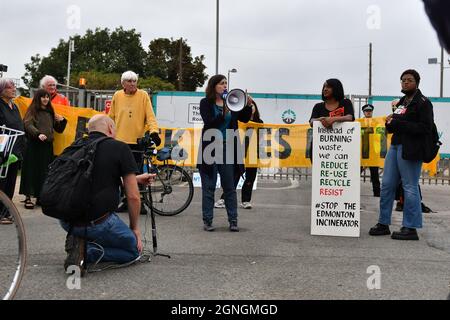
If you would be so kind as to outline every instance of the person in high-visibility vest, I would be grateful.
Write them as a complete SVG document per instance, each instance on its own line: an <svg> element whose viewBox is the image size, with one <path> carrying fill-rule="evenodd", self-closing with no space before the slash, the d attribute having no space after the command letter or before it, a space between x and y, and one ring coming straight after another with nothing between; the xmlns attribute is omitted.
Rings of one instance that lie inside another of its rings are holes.
<svg viewBox="0 0 450 320"><path fill-rule="evenodd" d="M370 166L372 167L369 167L370 173L370 177L372 185L373 192L373 196L376 197L380 197L380 193L381 187L380 189L379 171L379 167L374 166ZM373 114L374 106L371 104L366 104L361 108L363 112L365 118L372 118Z"/></svg>
<svg viewBox="0 0 450 320"><path fill-rule="evenodd" d="M56 104L70 106L70 102L69 102L68 98L61 94L57 91L57 81L54 77L49 75L45 75L40 81L40 87L45 90L49 93L51 98L51 102L53 105Z"/></svg>

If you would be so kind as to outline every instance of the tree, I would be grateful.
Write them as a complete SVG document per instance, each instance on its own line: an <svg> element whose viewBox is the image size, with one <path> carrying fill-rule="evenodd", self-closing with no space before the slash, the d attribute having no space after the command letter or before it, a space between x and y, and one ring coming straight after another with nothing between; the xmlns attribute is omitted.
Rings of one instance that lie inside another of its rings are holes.
<svg viewBox="0 0 450 320"><path fill-rule="evenodd" d="M72 54L71 73L74 75L87 74L89 86L94 89L116 89L118 84L113 78L127 70L131 70L137 73L143 81L156 87L151 89L155 91L164 89L171 90L179 87L185 90L194 90L203 85L207 77L204 72L206 68L203 63L204 55L192 59L191 48L183 41L175 41L167 39L157 39L151 42L148 54L141 45L141 36L135 29L125 30L120 27L113 31L98 28L94 31L88 29L84 36L77 35L71 38L75 43L75 50ZM30 63L25 64L26 71L22 79L29 88L38 87L40 79L47 74L54 76L61 83L66 83L67 66L69 42L61 39L57 47L52 48L48 56L42 57L38 54L32 57ZM75 86L77 78L71 77L70 85ZM182 77L180 77L180 43L181 45L181 63ZM93 87L93 85L98 84L102 87Z"/></svg>
<svg viewBox="0 0 450 320"><path fill-rule="evenodd" d="M71 79L71 83L77 83L80 78L86 78L86 89L109 90L117 90L122 88L120 83L121 73L104 73L96 71L90 71L88 72L83 72L72 74ZM175 86L156 77L151 77L149 78L139 78L138 85L139 88L145 89L149 88L153 91L171 91L175 90Z"/></svg>
<svg viewBox="0 0 450 320"><path fill-rule="evenodd" d="M203 63L205 58L203 55L192 58L191 49L183 39L177 40L163 38L159 38L151 41L148 49L148 53L145 65L145 74L158 77L176 86L178 90L195 91L197 87L202 87L207 78L204 71L206 67Z"/></svg>
<svg viewBox="0 0 450 320"><path fill-rule="evenodd" d="M75 42L75 52L72 53L72 57L71 72L76 73L91 70L106 73L121 73L128 70L132 70L138 74L143 75L144 67L143 62L146 56L146 52L141 45L140 34L136 33L135 29L125 30L121 27L112 32L108 28L104 29L88 30L84 36L77 35L72 38ZM65 83L65 79L67 72L67 66L69 42L61 39L57 47L52 49L48 56L42 58L38 55L31 57L31 62L25 65L26 73L22 78L25 84L29 87L37 87L41 78L47 74L54 76L61 83Z"/></svg>
<svg viewBox="0 0 450 320"><path fill-rule="evenodd" d="M33 76L37 74L40 65L42 60L41 56L38 54L36 55L31 57L31 62L26 64L25 65L26 72L22 78L22 81L23 79L25 85L30 88L33 87L37 87L37 83L33 83Z"/></svg>
<svg viewBox="0 0 450 320"><path fill-rule="evenodd" d="M126 31L121 27L112 32L107 29L98 29L94 32L89 29L84 37L76 36L75 41L76 49L72 56L73 61L72 66L72 70L77 71L83 71L94 70L106 73L122 73L130 69L144 77L144 69L143 62L146 56L146 53L141 44L140 34L133 29Z"/></svg>

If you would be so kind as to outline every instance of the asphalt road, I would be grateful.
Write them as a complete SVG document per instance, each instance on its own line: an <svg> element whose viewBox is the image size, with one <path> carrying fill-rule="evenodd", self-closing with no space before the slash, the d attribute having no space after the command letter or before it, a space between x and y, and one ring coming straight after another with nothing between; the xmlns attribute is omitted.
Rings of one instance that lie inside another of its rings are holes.
<svg viewBox="0 0 450 320"><path fill-rule="evenodd" d="M185 212L173 217L157 216L158 252L172 255L170 259L160 256L153 257L151 262L141 263L125 268L92 273L81 279L80 289L69 289L67 285L68 277L63 270L65 234L56 220L44 216L38 207L33 210L24 209L21 195L14 199L22 215L26 226L28 250L28 262L25 275L16 299L104 299L125 300L186 299L190 300L217 299L292 299L296 300L315 299L345 300L352 299L447 299L449 295L450 271L450 186L423 185L422 190L425 203L437 212L424 214L424 228L419 231L420 241L395 241L388 236L370 237L367 232L377 221L378 198L371 197L371 183L362 183L361 196L361 234L359 238L310 236L311 181L280 181L260 180L253 198L254 208L250 210L239 209L239 233L229 233L225 210L216 208L214 224L217 228L215 232L205 232L202 228L200 190L196 188L193 202ZM394 212L392 231L401 226L401 213ZM381 271L380 282L370 282L373 269ZM368 289L368 279L370 283L379 283L379 289ZM145 216L141 216L142 228L145 228Z"/></svg>

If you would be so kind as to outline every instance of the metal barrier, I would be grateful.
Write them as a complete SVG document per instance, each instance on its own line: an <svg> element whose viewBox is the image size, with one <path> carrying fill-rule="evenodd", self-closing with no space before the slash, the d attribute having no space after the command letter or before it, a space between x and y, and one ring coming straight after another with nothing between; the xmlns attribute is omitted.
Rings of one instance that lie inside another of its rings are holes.
<svg viewBox="0 0 450 320"><path fill-rule="evenodd" d="M79 104L80 98L80 90L76 89L61 89L57 91L67 97L71 106L78 106ZM33 98L37 90L39 90L39 88L33 88L31 89L30 90L30 97Z"/></svg>
<svg viewBox="0 0 450 320"><path fill-rule="evenodd" d="M86 107L88 107L100 112L103 112L105 109L107 101L112 99L113 95L114 95L115 91L111 90L86 90Z"/></svg>
<svg viewBox="0 0 450 320"><path fill-rule="evenodd" d="M277 179L281 180L286 179L290 179L307 180L312 178L312 172L311 168L272 168L268 169L262 168L258 172L258 177L262 179ZM438 164L438 170L436 176L431 176L426 172L422 172L420 179L421 184L450 185L450 158L441 159ZM368 168L364 168L361 173L361 178L363 182L370 181L370 173ZM380 176L381 178L384 170L380 167Z"/></svg>
<svg viewBox="0 0 450 320"><path fill-rule="evenodd" d="M111 100L116 90L99 90L79 89L71 87L66 89L66 86L58 84L61 88L58 92L66 96L69 100L71 106L91 108L97 111L102 112L106 109L107 102ZM30 91L31 99L35 93L39 89L32 88ZM144 89L151 97L151 89Z"/></svg>
<svg viewBox="0 0 450 320"><path fill-rule="evenodd" d="M91 108L95 110L100 112L104 111L106 104L106 100L111 100L115 90L85 90L72 88L68 89L62 88L58 92L66 96L69 101L71 106L84 107ZM31 97L33 97L35 93L38 89L34 88L30 90Z"/></svg>
<svg viewBox="0 0 450 320"><path fill-rule="evenodd" d="M307 181L312 179L312 172L311 168L260 168L258 171L258 179L283 180L293 179L298 180L303 180ZM449 185L450 187L450 159L440 159L438 173L434 176L429 176L428 173L423 172L419 181L420 184ZM370 173L368 168L364 168L361 173L361 178L362 182L370 182ZM185 170L192 176L194 172L199 171L194 167L184 167ZM382 177L383 169L380 167L380 177Z"/></svg>

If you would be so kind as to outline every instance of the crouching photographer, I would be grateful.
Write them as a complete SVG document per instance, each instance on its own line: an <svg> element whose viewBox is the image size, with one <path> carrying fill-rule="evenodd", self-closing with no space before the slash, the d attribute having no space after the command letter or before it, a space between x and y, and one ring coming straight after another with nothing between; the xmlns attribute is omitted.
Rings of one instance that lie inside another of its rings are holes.
<svg viewBox="0 0 450 320"><path fill-rule="evenodd" d="M64 266L67 272L68 267L75 265L83 271L87 264L95 264L99 262L112 262L120 266L131 264L139 259L143 247L139 225L139 214L141 202L138 184L148 185L155 179L153 174L142 174L135 176L138 170L132 154L125 143L115 140L115 123L105 115L95 115L88 123L89 134L87 144L102 140L96 147L94 164L92 172L92 190L90 198L85 200L90 202L86 220L70 222L62 218L61 225L68 233L65 246L67 256ZM123 185L128 201L129 227L124 223L115 212L119 201L119 188L123 180Z"/></svg>

